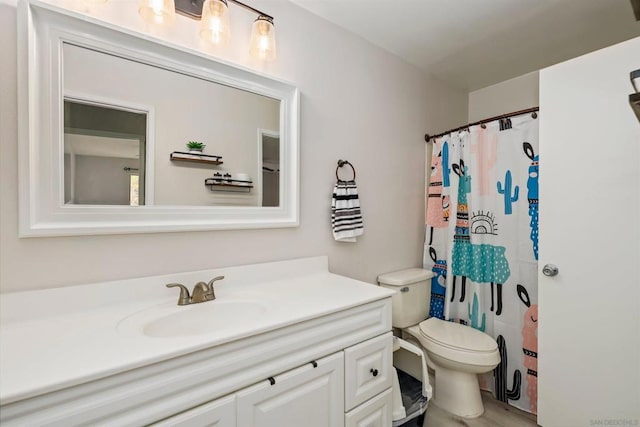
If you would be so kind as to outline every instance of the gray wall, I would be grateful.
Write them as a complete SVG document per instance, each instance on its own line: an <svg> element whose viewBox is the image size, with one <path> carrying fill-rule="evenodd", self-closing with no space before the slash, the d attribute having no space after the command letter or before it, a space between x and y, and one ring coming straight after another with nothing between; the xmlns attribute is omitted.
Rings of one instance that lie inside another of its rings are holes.
<svg viewBox="0 0 640 427"><path fill-rule="evenodd" d="M467 123L467 93L450 87L426 75L392 55L286 1L267 1L263 7L277 18L278 58L273 64L263 64L247 55L248 37L240 29L250 27L253 17L248 14L233 14L232 24L236 30L229 47L214 53L224 59L292 82L301 89L301 161L300 224L298 228L18 239L18 225L16 46L16 11L14 6L0 3L0 55L0 141L0 290L5 292L68 285L328 254L332 272L374 283L377 275L393 270L421 265L424 234L424 192L425 132L434 133ZM330 229L330 199L337 159L348 159L356 166L366 232L355 244L334 242ZM197 35L197 23L178 16L177 27L187 25Z"/></svg>
<svg viewBox="0 0 640 427"><path fill-rule="evenodd" d="M130 174L124 170L125 167L136 168L140 165L137 159L75 155L75 159L74 200L75 204L130 205Z"/></svg>

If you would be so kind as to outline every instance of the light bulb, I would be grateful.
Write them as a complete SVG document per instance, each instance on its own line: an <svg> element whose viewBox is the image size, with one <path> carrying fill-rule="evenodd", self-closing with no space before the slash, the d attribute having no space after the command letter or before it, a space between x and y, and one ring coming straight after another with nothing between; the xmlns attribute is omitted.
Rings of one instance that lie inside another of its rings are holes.
<svg viewBox="0 0 640 427"><path fill-rule="evenodd" d="M203 6L200 35L203 40L218 45L222 45L227 43L230 37L230 25L227 0L206 0Z"/></svg>
<svg viewBox="0 0 640 427"><path fill-rule="evenodd" d="M174 0L139 0L139 14L145 21L151 24L172 24L175 19L175 7Z"/></svg>
<svg viewBox="0 0 640 427"><path fill-rule="evenodd" d="M276 58L275 29L271 18L260 16L254 22L252 30L250 45L250 52L253 56L264 60L271 61Z"/></svg>

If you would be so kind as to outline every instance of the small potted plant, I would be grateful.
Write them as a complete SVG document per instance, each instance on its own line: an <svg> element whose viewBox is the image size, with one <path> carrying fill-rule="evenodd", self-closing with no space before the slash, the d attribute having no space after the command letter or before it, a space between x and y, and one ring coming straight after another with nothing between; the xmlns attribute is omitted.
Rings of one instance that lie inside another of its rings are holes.
<svg viewBox="0 0 640 427"><path fill-rule="evenodd" d="M190 153L199 154L201 154L206 145L203 143L195 141L190 141L186 143L186 147L187 147Z"/></svg>

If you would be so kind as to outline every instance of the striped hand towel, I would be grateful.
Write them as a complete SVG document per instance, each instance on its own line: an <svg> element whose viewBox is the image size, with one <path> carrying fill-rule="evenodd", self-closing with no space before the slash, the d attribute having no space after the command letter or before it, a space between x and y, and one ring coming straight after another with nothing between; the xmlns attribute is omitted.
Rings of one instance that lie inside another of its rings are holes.
<svg viewBox="0 0 640 427"><path fill-rule="evenodd" d="M363 224L357 188L355 180L347 181L338 180L334 188L332 199L332 227L334 239L341 242L356 242L356 236L363 235Z"/></svg>

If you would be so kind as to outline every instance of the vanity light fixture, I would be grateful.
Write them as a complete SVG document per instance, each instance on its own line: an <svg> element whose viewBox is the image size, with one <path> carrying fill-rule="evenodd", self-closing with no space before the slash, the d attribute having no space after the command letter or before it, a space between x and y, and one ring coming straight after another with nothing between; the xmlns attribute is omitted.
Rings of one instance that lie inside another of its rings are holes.
<svg viewBox="0 0 640 427"><path fill-rule="evenodd" d="M140 0L139 13L146 22L157 24L171 24L175 12L196 20L201 20L200 31L200 36L204 41L217 45L223 45L227 43L230 37L230 23L228 7L229 2L242 7L258 15L257 19L253 23L249 50L251 55L260 59L271 61L276 58L274 18L263 12L237 0Z"/></svg>
<svg viewBox="0 0 640 427"><path fill-rule="evenodd" d="M270 61L274 60L276 56L275 33L273 18L262 15L253 22L250 46L250 53L255 57Z"/></svg>
<svg viewBox="0 0 640 427"><path fill-rule="evenodd" d="M174 0L140 0L138 11L143 20L151 24L172 24L175 19L175 13Z"/></svg>
<svg viewBox="0 0 640 427"><path fill-rule="evenodd" d="M223 45L227 43L230 37L230 24L227 0L206 0L203 6L201 16L201 24L200 37L206 41L218 45Z"/></svg>

